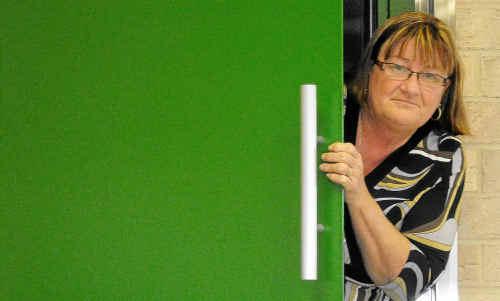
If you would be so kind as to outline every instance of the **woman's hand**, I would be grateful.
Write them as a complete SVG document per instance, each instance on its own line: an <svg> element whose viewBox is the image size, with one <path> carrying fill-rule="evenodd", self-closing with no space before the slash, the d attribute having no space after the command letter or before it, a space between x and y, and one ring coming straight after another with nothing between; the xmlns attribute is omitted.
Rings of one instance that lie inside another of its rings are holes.
<svg viewBox="0 0 500 301"><path fill-rule="evenodd" d="M368 193L364 179L362 157L355 147L355 146L350 143L341 143L337 142L329 145L328 152L322 154L321 159L325 162L320 165L320 170L326 173L326 176L333 182L343 186L346 194L346 202L349 203L355 202L361 198L364 193Z"/></svg>

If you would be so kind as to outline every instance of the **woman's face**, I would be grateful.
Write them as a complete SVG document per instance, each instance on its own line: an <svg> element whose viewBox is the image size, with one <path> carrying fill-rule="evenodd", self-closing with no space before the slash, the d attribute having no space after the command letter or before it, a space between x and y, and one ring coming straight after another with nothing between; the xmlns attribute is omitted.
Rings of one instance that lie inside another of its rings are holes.
<svg viewBox="0 0 500 301"><path fill-rule="evenodd" d="M445 86L431 86L419 84L416 74L412 74L410 78L405 80L396 80L389 77L386 72L376 65L374 65L370 75L368 101L368 109L376 122L381 122L390 127L407 130L415 130L427 122L432 116L440 104L443 94L447 87ZM400 53L400 46L395 47L393 52L386 60L383 48L378 58L379 61L398 64L416 72L428 72L448 77L443 67L435 67L425 66L419 53L416 53L415 44L415 40L409 40L404 49Z"/></svg>

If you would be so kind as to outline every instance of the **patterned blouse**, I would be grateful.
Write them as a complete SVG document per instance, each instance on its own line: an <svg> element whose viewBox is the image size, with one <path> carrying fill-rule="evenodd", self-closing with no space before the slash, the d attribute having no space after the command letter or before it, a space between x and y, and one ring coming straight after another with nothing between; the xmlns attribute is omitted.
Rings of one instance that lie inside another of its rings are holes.
<svg viewBox="0 0 500 301"><path fill-rule="evenodd" d="M394 152L369 174L365 177L365 181L372 196L380 206L386 216L394 225L411 243L409 256L400 274L390 282L380 286L375 286L365 270L352 227L349 212L345 210L344 270L345 268L344 300L369 301L399 301L414 300L433 285L445 266L457 231L457 221L460 214L460 200L464 183L464 166L463 153L460 140L446 131L440 130L436 122L430 121L415 132L409 141ZM354 144L359 110L357 105L351 104L347 106L344 120L346 141Z"/></svg>

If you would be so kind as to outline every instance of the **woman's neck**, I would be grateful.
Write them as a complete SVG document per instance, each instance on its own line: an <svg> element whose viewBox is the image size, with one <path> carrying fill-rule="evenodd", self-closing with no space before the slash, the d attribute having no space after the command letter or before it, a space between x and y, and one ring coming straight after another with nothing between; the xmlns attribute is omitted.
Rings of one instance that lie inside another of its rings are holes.
<svg viewBox="0 0 500 301"><path fill-rule="evenodd" d="M415 131L411 131L388 125L385 123L377 121L366 109L360 109L358 120L356 139L356 147L361 154L363 159L365 177L375 168L389 155L408 141Z"/></svg>

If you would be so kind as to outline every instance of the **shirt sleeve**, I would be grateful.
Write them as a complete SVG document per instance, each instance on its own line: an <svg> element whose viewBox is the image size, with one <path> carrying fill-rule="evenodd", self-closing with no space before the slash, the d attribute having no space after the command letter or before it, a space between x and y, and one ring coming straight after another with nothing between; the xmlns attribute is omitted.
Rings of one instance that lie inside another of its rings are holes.
<svg viewBox="0 0 500 301"><path fill-rule="evenodd" d="M465 172L462 148L459 143L450 154L448 165L442 169L443 175L432 179L415 197L414 202L418 204L409 212L403 223L401 231L410 241L410 251L406 262L400 274L392 281L379 287L393 300L414 300L433 285L445 267L457 232L458 220L460 213L460 200L463 189Z"/></svg>

